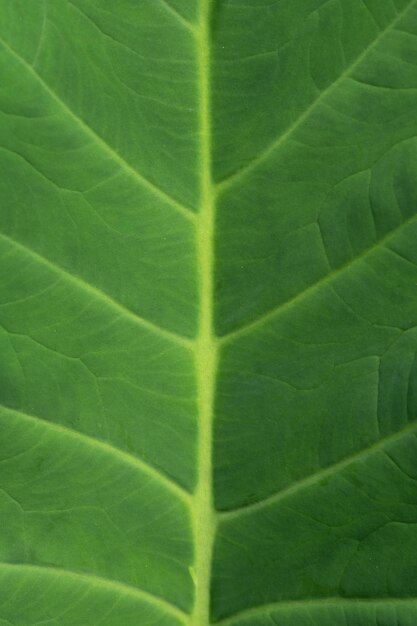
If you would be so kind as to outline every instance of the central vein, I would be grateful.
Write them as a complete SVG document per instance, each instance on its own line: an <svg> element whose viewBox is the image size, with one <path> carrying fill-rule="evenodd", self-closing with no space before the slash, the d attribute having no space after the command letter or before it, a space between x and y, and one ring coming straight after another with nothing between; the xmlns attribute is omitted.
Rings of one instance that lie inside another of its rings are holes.
<svg viewBox="0 0 417 626"><path fill-rule="evenodd" d="M196 344L196 364L198 391L199 434L198 439L198 482L193 501L194 534L195 546L194 576L195 580L195 602L191 622L193 626L208 626L210 619L210 594L211 564L216 522L213 499L212 470L212 432L213 410L217 361L217 345L213 325L213 248L215 196L211 175L210 83L210 0L201 0L200 17L197 40L199 75L201 200L197 228L197 247L200 287L200 300L199 331Z"/></svg>

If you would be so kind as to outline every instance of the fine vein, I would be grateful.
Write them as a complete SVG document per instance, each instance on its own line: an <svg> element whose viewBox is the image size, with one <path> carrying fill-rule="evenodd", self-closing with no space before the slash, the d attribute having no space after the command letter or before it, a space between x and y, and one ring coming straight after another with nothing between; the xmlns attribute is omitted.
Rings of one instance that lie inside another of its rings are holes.
<svg viewBox="0 0 417 626"><path fill-rule="evenodd" d="M69 107L62 99L45 81L35 68L34 66L29 64L22 56L9 46L7 42L0 38L0 42L8 52L26 68L37 80L51 97L66 113L103 151L107 153L112 160L118 163L119 167L125 171L131 176L137 180L142 187L146 188L189 220L195 221L195 216L192 210L183 205L144 176L133 167L94 130Z"/></svg>
<svg viewBox="0 0 417 626"><path fill-rule="evenodd" d="M96 575L88 573L80 573L60 568L43 565L35 565L23 563L12 563L0 562L0 574L3 570L12 574L13 571L38 577L43 575L53 579L70 580L75 580L79 582L96 588L114 592L119 596L132 597L158 608L163 612L174 616L184 622L186 615L183 611L174 605L160 597L152 594L127 583L107 578L100 577Z"/></svg>
<svg viewBox="0 0 417 626"><path fill-rule="evenodd" d="M223 520L229 520L242 517L264 509L281 501L303 490L315 485L341 471L354 463L362 461L372 454L384 449L388 445L393 444L408 435L416 433L417 427L417 422L412 422L400 430L379 440L367 447L357 451L341 460L297 481L275 493L259 501L231 510L218 512Z"/></svg>
<svg viewBox="0 0 417 626"><path fill-rule="evenodd" d="M213 503L212 464L212 430L213 408L217 360L217 350L213 327L213 242L215 199L211 175L210 104L210 0L201 0L199 32L196 40L199 70L200 128L201 205L199 213L197 237L198 249L198 261L200 276L200 306L199 329L196 347L196 367L198 386L198 404L199 426L198 451L198 482L194 498L193 518L194 524L195 553L193 578L195 583L195 601L191 622L192 626L207 626L210 621L210 597L211 563L216 521Z"/></svg>
<svg viewBox="0 0 417 626"><path fill-rule="evenodd" d="M222 336L219 340L223 343L227 343L246 335L263 326L275 318L289 308L300 302L334 280L340 275L349 270L352 266L357 264L364 260L377 250L383 247L406 227L417 221L417 216L413 215L373 244L365 249L357 256L349 260L293 296L252 321Z"/></svg>
<svg viewBox="0 0 417 626"><path fill-rule="evenodd" d="M189 505L190 495L186 490L173 480L143 460L111 444L58 423L49 421L44 418L30 414L21 410L13 409L0 403L0 412L10 413L17 420L26 422L27 425L33 425L42 427L42 429L66 438L71 439L87 449L90 457L91 455L91 450L101 452L114 458L114 459L138 470L152 479L157 483L181 499L185 504Z"/></svg>
<svg viewBox="0 0 417 626"><path fill-rule="evenodd" d="M399 13L393 21L386 26L370 44L343 72L337 79L321 92L317 98L312 103L293 123L287 130L267 146L261 153L248 163L218 183L219 189L224 190L232 186L256 167L267 160L271 154L275 152L279 147L285 143L329 94L336 90L341 83L352 74L355 69L359 66L366 57L370 51L374 49L387 33L393 29L412 6L415 4L416 0L412 0L407 3L405 8Z"/></svg>
<svg viewBox="0 0 417 626"><path fill-rule="evenodd" d="M34 261L47 267L56 274L70 282L78 288L86 292L91 296L102 301L117 312L117 313L159 336L189 349L193 346L192 341L155 324L141 317L115 300L110 296L76 275L69 272L19 241L4 233L0 232L0 239L7 241L10 245L26 255L31 257Z"/></svg>
<svg viewBox="0 0 417 626"><path fill-rule="evenodd" d="M245 620L245 626L250 626L249 619L258 617L264 614L281 611L289 611L292 609L304 609L307 611L319 607L339 607L343 610L355 607L373 606L386 604L398 606L416 603L417 598L411 597L398 598L394 597L358 598L330 597L322 597L324 598L309 599L287 600L275 602L247 609L242 610L219 621L215 622L215 626L230 626L238 620Z"/></svg>
<svg viewBox="0 0 417 626"><path fill-rule="evenodd" d="M194 25L181 15L178 10L174 9L168 1L169 0L160 0L160 3L165 7L166 11L172 15L175 19L187 29L194 33L195 29Z"/></svg>

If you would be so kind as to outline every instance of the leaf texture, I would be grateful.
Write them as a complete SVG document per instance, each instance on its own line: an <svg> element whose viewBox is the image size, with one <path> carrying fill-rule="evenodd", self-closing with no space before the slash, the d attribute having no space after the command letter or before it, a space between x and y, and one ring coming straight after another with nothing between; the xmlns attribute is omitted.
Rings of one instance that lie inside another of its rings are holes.
<svg viewBox="0 0 417 626"><path fill-rule="evenodd" d="M417 0L0 0L0 347L0 626L415 626L417 614Z"/></svg>

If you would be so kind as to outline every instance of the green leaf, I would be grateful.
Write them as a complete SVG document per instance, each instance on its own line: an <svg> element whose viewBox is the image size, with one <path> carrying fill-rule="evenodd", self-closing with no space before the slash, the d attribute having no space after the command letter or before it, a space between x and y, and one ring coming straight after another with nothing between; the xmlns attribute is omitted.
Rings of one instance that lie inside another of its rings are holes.
<svg viewBox="0 0 417 626"><path fill-rule="evenodd" d="M0 626L415 626L417 616L417 0L0 0L0 326Z"/></svg>

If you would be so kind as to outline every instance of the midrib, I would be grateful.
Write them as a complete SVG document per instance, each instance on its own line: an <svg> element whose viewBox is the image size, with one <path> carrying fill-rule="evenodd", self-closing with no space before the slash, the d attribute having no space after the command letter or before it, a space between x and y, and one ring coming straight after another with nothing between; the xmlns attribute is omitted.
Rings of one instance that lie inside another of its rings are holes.
<svg viewBox="0 0 417 626"><path fill-rule="evenodd" d="M210 594L211 564L216 520L213 501L212 470L212 423L217 361L217 345L213 325L213 246L215 195L211 175L210 77L210 0L200 0L200 15L197 36L199 79L200 140L201 196L197 226L197 252L199 271L200 297L199 330L196 345L196 365L198 392L198 482L193 501L193 516L195 549L194 568L195 598L194 607L190 622L194 626L207 626L210 621Z"/></svg>

